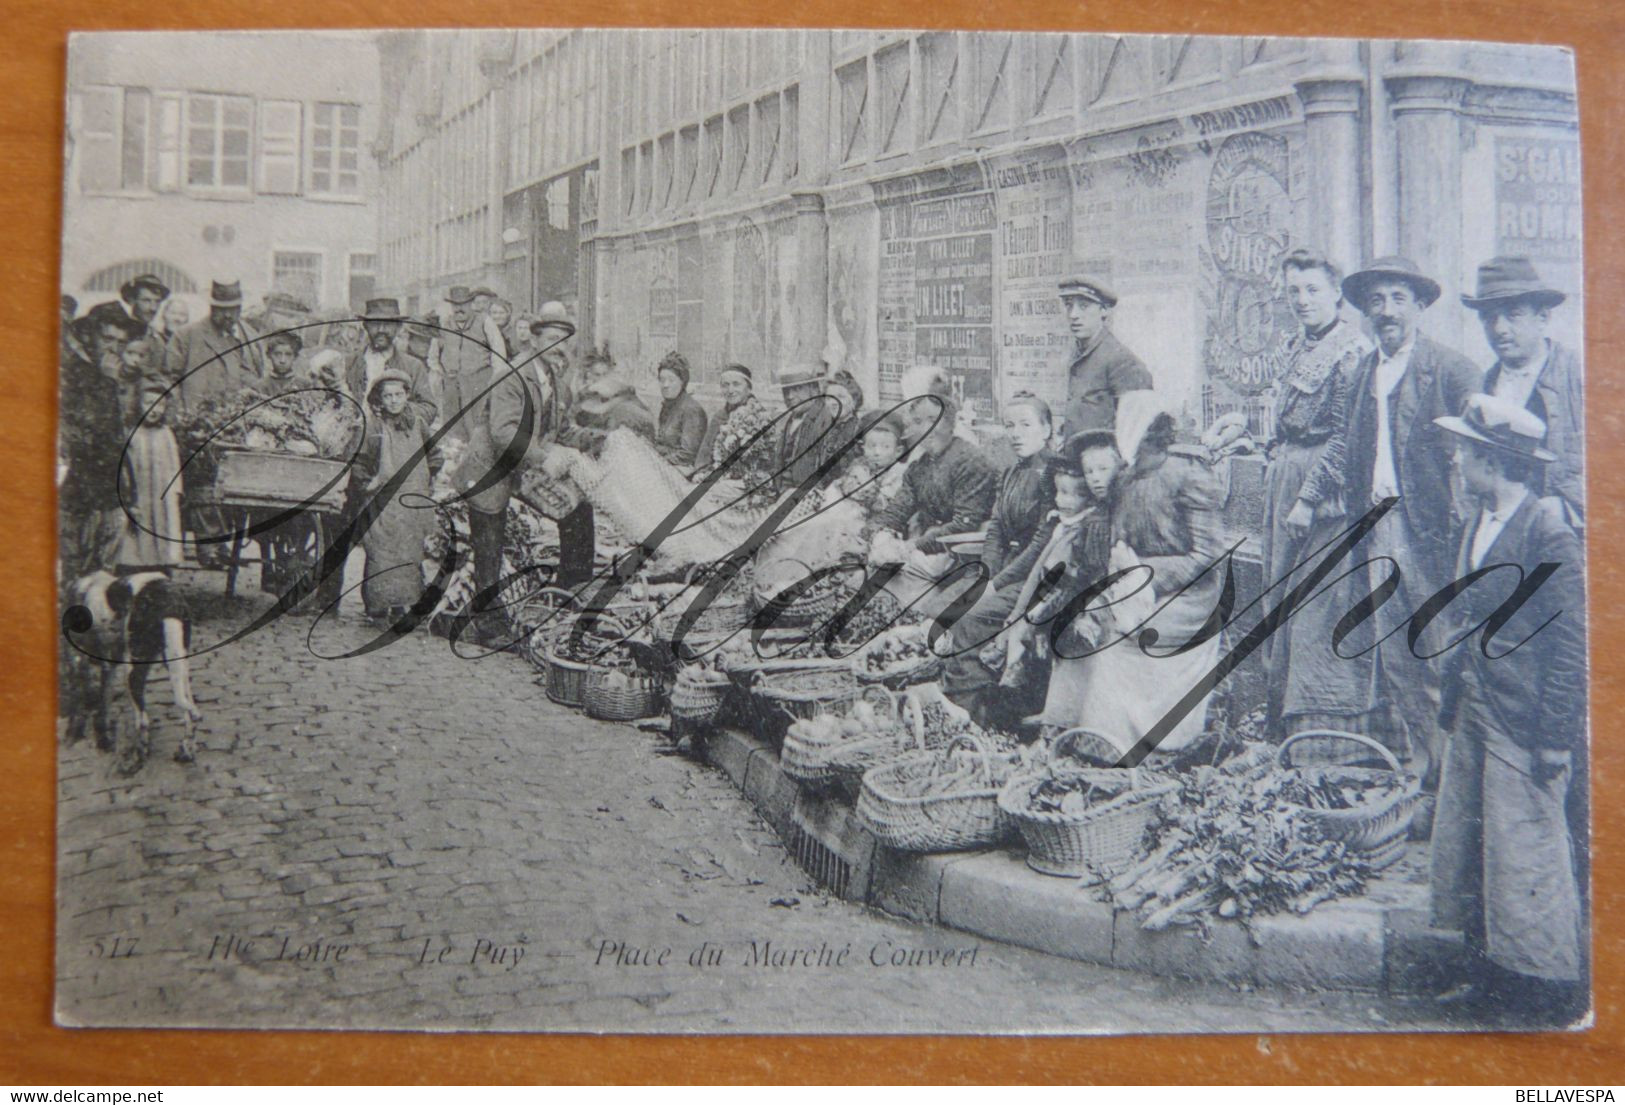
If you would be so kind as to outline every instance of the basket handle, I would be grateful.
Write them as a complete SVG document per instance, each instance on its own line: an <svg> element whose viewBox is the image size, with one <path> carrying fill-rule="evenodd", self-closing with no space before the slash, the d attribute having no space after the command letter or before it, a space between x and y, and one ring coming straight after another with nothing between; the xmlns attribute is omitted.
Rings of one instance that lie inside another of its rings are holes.
<svg viewBox="0 0 1625 1105"><path fill-rule="evenodd" d="M910 727L917 746L920 750L925 750L924 726L923 709L917 697L909 693L905 698L905 707L908 712Z"/></svg>
<svg viewBox="0 0 1625 1105"><path fill-rule="evenodd" d="M1283 741L1277 753L1278 763L1284 767L1290 766L1287 755L1290 746L1302 739L1313 737L1328 737L1344 739L1364 746L1379 753L1395 776L1403 774L1401 766L1397 760L1385 746L1369 737L1352 732L1328 729L1311 729L1294 733Z"/></svg>
<svg viewBox="0 0 1625 1105"><path fill-rule="evenodd" d="M962 745L969 747L974 753L978 754L984 785L992 787L991 756L985 742L974 733L966 732L954 737L945 750L944 758L951 758L953 752Z"/></svg>
<svg viewBox="0 0 1625 1105"><path fill-rule="evenodd" d="M894 722L900 720L897 696L880 684L870 684L861 692L860 698L873 704L872 700L877 699L884 705L887 717Z"/></svg>
<svg viewBox="0 0 1625 1105"><path fill-rule="evenodd" d="M1117 749L1117 744L1099 730L1084 726L1069 728L1056 736L1050 747L1052 763L1055 757L1070 754L1078 737L1087 735L1098 739L1113 749ZM1138 764L1128 768L1131 789L1139 789L1142 785L1141 769Z"/></svg>

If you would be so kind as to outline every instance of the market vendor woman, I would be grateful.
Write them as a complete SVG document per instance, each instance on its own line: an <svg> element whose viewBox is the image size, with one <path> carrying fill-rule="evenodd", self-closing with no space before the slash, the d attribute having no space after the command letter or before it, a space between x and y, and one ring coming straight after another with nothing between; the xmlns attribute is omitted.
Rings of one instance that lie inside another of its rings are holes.
<svg viewBox="0 0 1625 1105"><path fill-rule="evenodd" d="M367 616L398 621L423 596L424 584L422 565L426 539L436 531L435 513L427 504L433 476L439 467L439 454L432 451L424 461L415 456L429 442L430 430L422 411L409 402L413 380L404 373L388 368L376 377L367 395L367 415L361 448L355 461L354 478L363 480L370 523L362 539L367 561L362 592ZM382 490L405 468L405 481L387 495Z"/></svg>

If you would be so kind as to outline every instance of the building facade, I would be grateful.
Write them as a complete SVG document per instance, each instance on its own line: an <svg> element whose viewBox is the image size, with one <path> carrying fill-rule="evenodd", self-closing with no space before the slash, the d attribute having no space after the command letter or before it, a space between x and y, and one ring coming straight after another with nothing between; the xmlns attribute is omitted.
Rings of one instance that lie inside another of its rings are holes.
<svg viewBox="0 0 1625 1105"><path fill-rule="evenodd" d="M381 134L383 280L429 304L451 283L499 281L522 305L573 297L584 335L642 373L673 347L688 355L703 395L725 361L744 361L763 379L805 362L839 362L883 400L913 363L945 366L982 419L1019 389L1061 399L1073 347L1055 294L1058 277L1076 269L1100 274L1121 294L1113 328L1198 423L1236 409L1267 434L1273 387L1295 326L1284 298L1279 261L1298 246L1318 247L1347 268L1392 251L1413 256L1446 290L1423 326L1481 363L1493 359L1457 297L1493 253L1525 253L1574 298L1553 323L1558 337L1578 344L1582 309L1578 143L1572 55L1560 50L1485 44L1018 33L670 30L388 34L381 47L386 109Z"/></svg>
<svg viewBox="0 0 1625 1105"><path fill-rule="evenodd" d="M213 279L240 278L250 305L274 290L292 295L313 310L346 311L372 294L377 282L377 165L371 149L377 130L379 74L377 47L370 34L318 33L273 37L209 33L158 36L130 33L74 37L69 48L65 193L64 290L85 302L116 295L120 285L136 272L156 272L181 296L200 304Z"/></svg>

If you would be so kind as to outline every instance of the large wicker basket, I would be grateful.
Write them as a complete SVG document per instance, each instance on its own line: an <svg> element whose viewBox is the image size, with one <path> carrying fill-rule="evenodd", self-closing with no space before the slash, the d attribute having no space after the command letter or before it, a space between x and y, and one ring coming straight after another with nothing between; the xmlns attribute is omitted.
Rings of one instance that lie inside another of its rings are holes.
<svg viewBox="0 0 1625 1105"><path fill-rule="evenodd" d="M769 612L770 624L783 627L812 625L827 620L850 599L850 591L842 586L834 575L824 575L816 582L800 591L787 602L778 597L782 592L769 593L769 587L761 580L753 581L754 601L758 609ZM813 575L813 569L802 561L786 558L781 563L801 564L809 577Z"/></svg>
<svg viewBox="0 0 1625 1105"><path fill-rule="evenodd" d="M564 632L545 649L545 691L550 701L577 709L584 707L587 678L591 672L608 670L608 665L563 657L559 651L570 634ZM595 624L588 632L588 636L607 645L624 633L618 622L608 615L599 615Z"/></svg>
<svg viewBox="0 0 1625 1105"><path fill-rule="evenodd" d="M956 737L943 752L928 752L905 755L866 772L855 809L863 824L881 843L896 849L921 852L949 851L994 846L1014 835L1014 824L998 804L1000 788L994 772L995 760L981 739L968 734ZM904 780L916 772L944 765L962 747L970 748L977 759L979 786L940 794L918 795L907 793Z"/></svg>
<svg viewBox="0 0 1625 1105"><path fill-rule="evenodd" d="M773 661L756 669L751 686L752 693L769 711L782 714L792 721L838 710L858 697L860 689L848 663L843 660L804 660Z"/></svg>
<svg viewBox="0 0 1625 1105"><path fill-rule="evenodd" d="M614 721L630 721L652 716L662 711L662 688L659 678L646 672L604 668L593 668L584 676L583 705L587 715L596 719Z"/></svg>
<svg viewBox="0 0 1625 1105"><path fill-rule="evenodd" d="M782 772L804 786L819 787L833 782L839 777L832 764L832 758L845 745L869 739L864 737L843 738L819 733L801 720L789 725L780 749L780 764ZM898 722L899 708L897 699L883 687L870 687L863 690L861 698L878 707L878 712L890 725Z"/></svg>
<svg viewBox="0 0 1625 1105"><path fill-rule="evenodd" d="M888 635L882 634L857 651L850 659L858 681L867 684L879 684L897 689L916 684L930 682L940 677L945 667L945 659L934 654L928 654L912 664L876 671L869 671L867 661L872 651L883 648Z"/></svg>
<svg viewBox="0 0 1625 1105"><path fill-rule="evenodd" d="M1379 869L1389 866L1403 854L1407 837L1420 797L1420 779L1406 774L1388 749L1369 737L1345 731L1321 729L1297 732L1283 741L1277 755L1282 766L1291 766L1290 749L1296 743L1341 740L1355 743L1377 753L1387 765L1387 769L1321 764L1294 767L1312 782L1323 778L1366 782L1391 774L1405 784L1377 802L1351 809L1322 809L1295 805L1305 819L1315 824L1326 838L1342 841L1349 851L1363 853L1372 866Z"/></svg>
<svg viewBox="0 0 1625 1105"><path fill-rule="evenodd" d="M670 710L673 720L703 726L712 724L721 712L731 684L725 677L718 679L697 679L680 673L673 684L670 696Z"/></svg>
<svg viewBox="0 0 1625 1105"><path fill-rule="evenodd" d="M1075 814L1030 809L1030 796L1043 777L1035 774L1018 774L1001 789L996 802L1010 816L1028 846L1027 865L1037 872L1060 877L1100 879L1131 864L1142 851L1146 831L1155 815L1159 798L1177 789L1177 783L1151 776L1140 768L1064 768L1067 778L1087 783L1123 787L1116 797ZM1063 732L1052 746L1052 757L1064 756L1071 743L1082 737L1111 743L1108 738L1084 727Z"/></svg>

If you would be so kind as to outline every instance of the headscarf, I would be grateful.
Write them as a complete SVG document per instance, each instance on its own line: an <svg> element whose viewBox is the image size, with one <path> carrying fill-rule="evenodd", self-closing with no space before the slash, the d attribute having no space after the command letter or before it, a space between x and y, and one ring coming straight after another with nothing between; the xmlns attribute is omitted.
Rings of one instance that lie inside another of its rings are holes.
<svg viewBox="0 0 1625 1105"><path fill-rule="evenodd" d="M656 370L657 376L662 372L669 371L679 376L683 385L682 389L685 393L689 387L691 376L691 369L685 357L679 352L674 350L666 354L659 363Z"/></svg>
<svg viewBox="0 0 1625 1105"><path fill-rule="evenodd" d="M1172 419L1176 416L1167 397L1153 390L1134 390L1119 396L1116 414L1115 435L1120 450L1126 462L1131 466L1136 463L1140 449L1148 432L1159 416L1166 415Z"/></svg>

